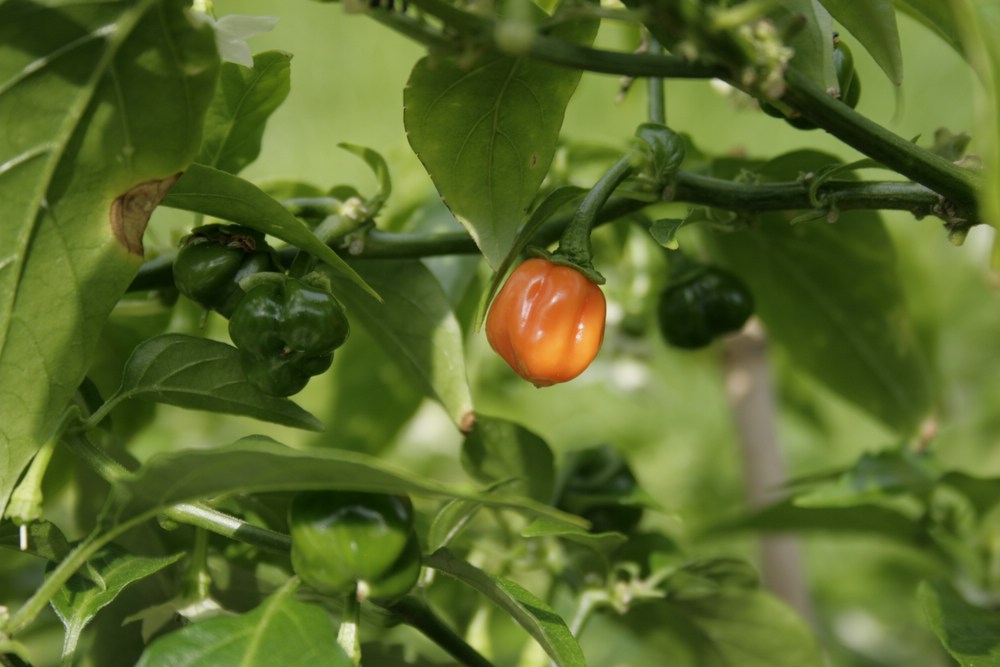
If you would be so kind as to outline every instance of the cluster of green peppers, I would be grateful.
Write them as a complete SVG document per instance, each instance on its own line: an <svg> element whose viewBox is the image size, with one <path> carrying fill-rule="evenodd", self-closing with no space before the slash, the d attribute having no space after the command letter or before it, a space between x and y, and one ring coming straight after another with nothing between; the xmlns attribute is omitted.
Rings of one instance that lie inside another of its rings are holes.
<svg viewBox="0 0 1000 667"><path fill-rule="evenodd" d="M345 342L349 333L349 324L343 307L330 291L325 281L315 276L295 278L283 274L276 255L259 232L235 225L208 225L196 229L183 240L173 266L175 284L180 292L207 309L215 310L229 319L229 336L240 351L241 364L248 380L263 392L274 396L289 396L303 389L310 378L327 370L332 362L334 350Z"/></svg>
<svg viewBox="0 0 1000 667"><path fill-rule="evenodd" d="M302 580L317 591L326 595L339 596L355 593L359 600L369 598L381 601L387 601L403 596L417 584L422 563L421 551L414 527L414 515L411 501L405 496L353 491L329 490L302 492L295 496L289 508L289 525L292 543L291 556L293 569Z"/></svg>

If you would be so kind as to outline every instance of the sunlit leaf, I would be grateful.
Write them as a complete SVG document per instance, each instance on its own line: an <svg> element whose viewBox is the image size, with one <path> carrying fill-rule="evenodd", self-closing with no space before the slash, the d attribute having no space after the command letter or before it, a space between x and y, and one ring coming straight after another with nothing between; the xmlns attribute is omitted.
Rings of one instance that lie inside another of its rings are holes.
<svg viewBox="0 0 1000 667"><path fill-rule="evenodd" d="M353 663L336 642L336 630L328 613L320 606L297 601L288 587L266 598L255 610L238 616L221 616L194 623L161 637L148 646L137 665L141 667L271 667L277 665L284 667L313 667L318 664L333 667L352 667Z"/></svg>
<svg viewBox="0 0 1000 667"><path fill-rule="evenodd" d="M443 548L425 559L425 565L450 576L473 588L503 610L533 637L560 667L584 667L586 663L579 645L560 616L543 601L512 581L486 573L467 562L456 557Z"/></svg>
<svg viewBox="0 0 1000 667"><path fill-rule="evenodd" d="M164 205L219 218L240 224L273 236L313 254L339 275L359 286L370 295L378 298L378 294L336 253L317 238L304 223L291 214L287 209L252 183L232 174L201 164L192 164L164 201Z"/></svg>
<svg viewBox="0 0 1000 667"><path fill-rule="evenodd" d="M533 59L491 53L482 55L470 65L462 57L437 55L420 60L413 70L404 95L404 119L410 144L424 165L447 205L473 236L491 267L497 268L507 254L551 163L567 103L580 80L581 71L546 64ZM597 20L582 19L559 22L548 32L548 36L589 45L596 33ZM534 21L545 16L533 4L523 3L534 12Z"/></svg>
<svg viewBox="0 0 1000 667"><path fill-rule="evenodd" d="M342 281L334 281L334 292L347 306L352 322L360 323L381 346L386 354L397 363L426 395L440 402L457 425L464 428L471 416L472 401L466 373L463 334L447 297L431 271L418 260L364 260L351 263L359 275L383 297L384 303L376 303Z"/></svg>
<svg viewBox="0 0 1000 667"><path fill-rule="evenodd" d="M339 489L475 500L487 506L509 509L574 525L582 524L578 518L524 497L499 493L477 492L445 485L399 468L385 461L359 453L335 449L296 450L262 436L251 436L226 446L162 453L151 458L135 473L116 482L115 516L120 520L156 512L181 502L229 494L318 489Z"/></svg>
<svg viewBox="0 0 1000 667"><path fill-rule="evenodd" d="M192 21L182 0L136 0L129 2L40 3L27 0L9 0L0 4L0 137L0 353L0 515L14 484L37 447L51 436L63 409L83 378L105 320L142 262L142 237L149 214L198 150L203 118L215 85L218 61L212 29Z"/></svg>
<svg viewBox="0 0 1000 667"><path fill-rule="evenodd" d="M180 334L165 334L145 341L136 347L125 366L121 387L108 402L113 405L130 398L139 398L192 409L242 415L304 429L322 430L322 423L290 400L265 394L248 382L240 364L239 352L232 346L212 340Z"/></svg>
<svg viewBox="0 0 1000 667"><path fill-rule="evenodd" d="M291 54L277 51L269 51L254 55L252 68L229 62L222 64L218 88L206 115L205 134L196 162L235 174L255 160L260 152L262 136L268 119L287 97L290 86L290 68Z"/></svg>

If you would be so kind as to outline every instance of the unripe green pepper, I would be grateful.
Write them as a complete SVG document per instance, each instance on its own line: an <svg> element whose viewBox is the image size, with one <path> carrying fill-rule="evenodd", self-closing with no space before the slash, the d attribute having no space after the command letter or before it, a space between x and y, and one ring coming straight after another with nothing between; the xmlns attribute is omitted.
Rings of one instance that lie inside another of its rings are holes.
<svg viewBox="0 0 1000 667"><path fill-rule="evenodd" d="M389 570L380 578L370 583L366 582L367 586L367 597L380 601L386 601L401 597L410 591L416 584L419 579L422 562L421 548L415 532L412 532L403 552Z"/></svg>
<svg viewBox="0 0 1000 667"><path fill-rule="evenodd" d="M320 374L331 366L333 350L345 342L349 334L349 325L343 307L329 292L295 278L278 279L261 283L250 289L233 312L229 324L230 337L241 353L241 363L249 381L266 393L281 396L294 394L305 386L311 376Z"/></svg>
<svg viewBox="0 0 1000 667"><path fill-rule="evenodd" d="M614 531L628 533L634 530L642 518L643 510L642 506L625 504L620 502L634 493L637 488L637 480L627 462L615 448L609 443L572 452L568 457L563 470L561 487L556 504L559 508L578 515L591 522L591 531L596 533Z"/></svg>
<svg viewBox="0 0 1000 667"><path fill-rule="evenodd" d="M705 346L718 336L739 330L753 313L754 307L752 295L743 283L735 275L716 267L701 267L680 281L671 283L661 294L658 306L658 319L662 335L667 342L674 346L691 349Z"/></svg>
<svg viewBox="0 0 1000 667"><path fill-rule="evenodd" d="M244 294L239 284L240 280L255 273L278 270L278 265L273 251L266 242L263 234L251 229L235 225L218 225L212 224L196 228L182 241L173 265L174 281L178 291L207 309L215 310L226 317L230 316Z"/></svg>
<svg viewBox="0 0 1000 667"><path fill-rule="evenodd" d="M414 546L415 539L412 505L406 496L350 491L311 491L298 494L289 507L289 525L292 543L291 556L294 570L308 585L325 594L336 595L348 593L362 581L371 597L391 597L411 579L412 563L400 560L405 556L411 558L415 548L419 574L419 545Z"/></svg>

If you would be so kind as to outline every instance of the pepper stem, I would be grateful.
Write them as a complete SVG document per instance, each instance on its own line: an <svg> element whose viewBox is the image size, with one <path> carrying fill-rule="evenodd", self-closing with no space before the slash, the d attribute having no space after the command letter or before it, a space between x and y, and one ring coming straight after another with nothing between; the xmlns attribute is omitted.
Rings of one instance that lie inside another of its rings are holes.
<svg viewBox="0 0 1000 667"><path fill-rule="evenodd" d="M344 614L338 631L337 642L351 660L354 667L361 667L361 650L359 629L360 613L360 604L358 597L356 585L344 598Z"/></svg>
<svg viewBox="0 0 1000 667"><path fill-rule="evenodd" d="M548 259L556 263L573 267L580 271L596 284L603 284L606 279L593 267L592 258L591 231L602 206L607 202L617 187L636 170L636 161L634 155L630 152L618 160L597 182L584 198L560 238L558 248Z"/></svg>

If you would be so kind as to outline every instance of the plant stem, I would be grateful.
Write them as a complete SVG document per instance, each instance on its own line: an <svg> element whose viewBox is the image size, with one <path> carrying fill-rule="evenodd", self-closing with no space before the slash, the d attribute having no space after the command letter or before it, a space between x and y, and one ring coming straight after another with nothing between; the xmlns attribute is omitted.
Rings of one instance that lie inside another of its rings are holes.
<svg viewBox="0 0 1000 667"><path fill-rule="evenodd" d="M749 184L704 176L679 170L669 201L709 206L726 210L755 212L812 209L808 186L799 182ZM817 193L820 200L839 210L897 210L910 212L918 219L930 215L943 216L941 197L928 187L914 183L891 181L844 181L830 180L819 186ZM350 255L359 259L409 259L438 256L478 254L479 250L472 238L465 232L405 233L390 233L375 229L367 232L358 252ZM128 291L140 291L173 287L172 268L175 253L167 253L144 263L130 286ZM642 209L650 203L622 197L613 197L600 208L595 224L609 222ZM562 215L553 218L541 227L534 240L537 245L546 245L556 240L568 224L572 216ZM279 253L284 263L291 263L297 248L284 248Z"/></svg>
<svg viewBox="0 0 1000 667"><path fill-rule="evenodd" d="M343 598L344 604L344 611L337 637L337 642L351 660L354 667L361 667L361 650L359 630L360 610L356 586Z"/></svg>
<svg viewBox="0 0 1000 667"><path fill-rule="evenodd" d="M662 125L666 125L665 92L664 80L662 76L652 76L647 79L648 111L648 118L650 122L656 123ZM655 38L647 33L648 45L648 52L653 55L662 55L662 47Z"/></svg>
<svg viewBox="0 0 1000 667"><path fill-rule="evenodd" d="M150 512L139 515L112 527L103 534L96 529L75 548L52 570L30 598L10 617L2 629L5 634L12 636L24 629L31 623L75 572L85 565L97 551L117 537L152 517L154 513Z"/></svg>
<svg viewBox="0 0 1000 667"><path fill-rule="evenodd" d="M466 667L495 667L492 663L480 654L440 619L426 603L414 596L406 596L383 606L388 610L394 613L407 624L416 629Z"/></svg>
<svg viewBox="0 0 1000 667"><path fill-rule="evenodd" d="M592 260L591 232L601 209L611 196L616 188L634 171L634 157L630 152L618 160L597 182L583 199L560 238L558 247L552 258L563 258L587 273L594 273L596 277L588 275L594 282L603 283L603 277L593 269Z"/></svg>
<svg viewBox="0 0 1000 667"><path fill-rule="evenodd" d="M246 522L196 501L195 503L182 503L169 508L163 512L166 517L174 521L204 529L221 536L236 540L257 548L277 553L287 554L291 547L291 540L288 535Z"/></svg>
<svg viewBox="0 0 1000 667"><path fill-rule="evenodd" d="M957 166L944 158L919 147L875 123L828 94L798 71L790 69L786 72L787 90L782 99L806 117L844 142L880 163L950 199L970 215L974 215L976 198L981 179L975 174Z"/></svg>
<svg viewBox="0 0 1000 667"><path fill-rule="evenodd" d="M671 201L708 205L720 209L749 212L807 210L813 208L807 183L793 182L754 184L742 183L678 171ZM882 181L831 181L824 182L817 190L817 198L830 207L840 210L900 210L910 212L919 219L928 215L937 215L941 199L937 194L925 186L913 183Z"/></svg>
<svg viewBox="0 0 1000 667"><path fill-rule="evenodd" d="M255 547L278 553L287 553L290 549L290 539L287 535L245 522L208 506L200 502L176 504L162 512L166 517L176 522L201 528L228 538L237 540ZM63 441L75 455L82 459L106 481L112 484L130 474L129 470L98 447L81 432L66 433Z"/></svg>

